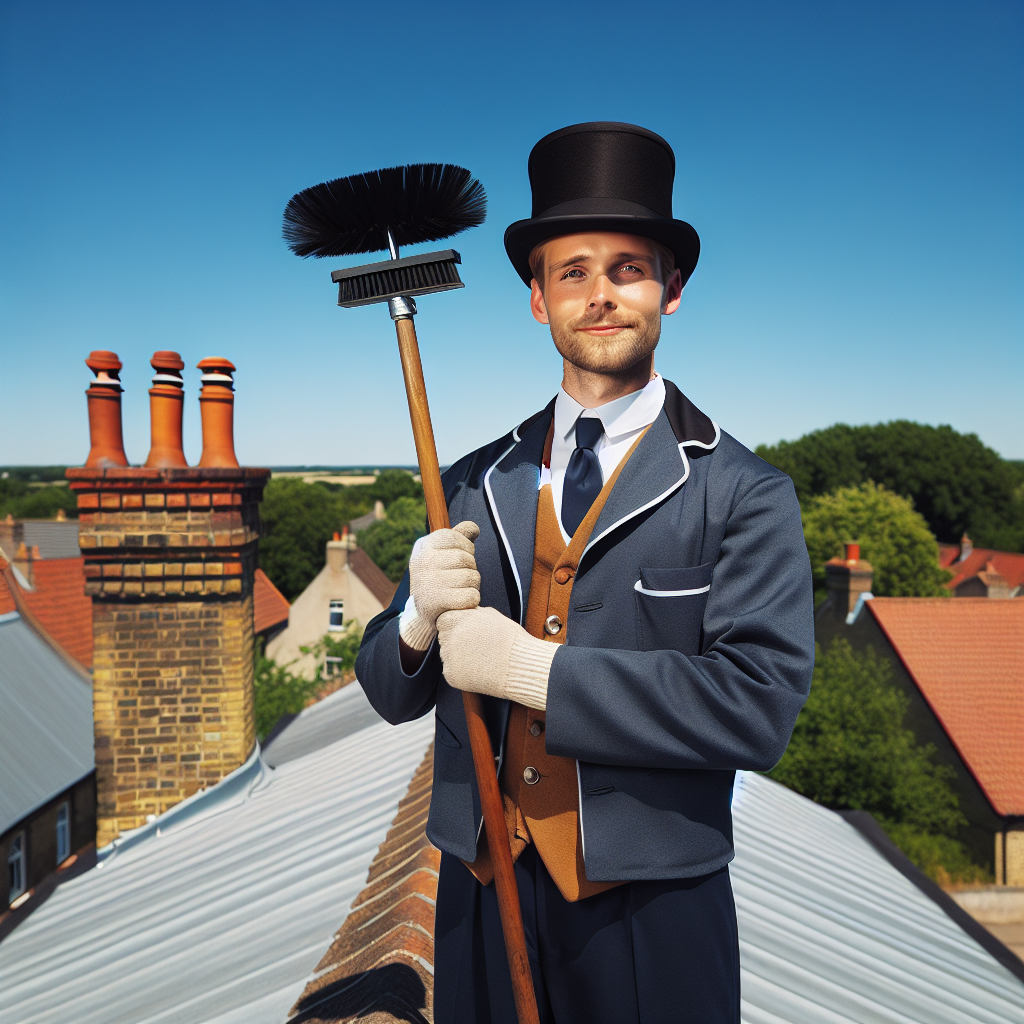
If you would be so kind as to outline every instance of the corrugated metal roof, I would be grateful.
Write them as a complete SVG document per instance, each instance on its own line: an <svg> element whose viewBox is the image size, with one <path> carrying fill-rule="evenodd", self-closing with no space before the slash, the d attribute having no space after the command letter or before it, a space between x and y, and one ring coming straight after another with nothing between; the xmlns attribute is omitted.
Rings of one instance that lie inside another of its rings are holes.
<svg viewBox="0 0 1024 1024"><path fill-rule="evenodd" d="M77 520L23 520L22 525L22 540L30 550L34 546L38 546L42 559L78 558L81 554L78 542L79 526Z"/></svg>
<svg viewBox="0 0 1024 1024"><path fill-rule="evenodd" d="M0 617L0 834L94 769L92 692L89 684L14 611Z"/></svg>
<svg viewBox="0 0 1024 1024"><path fill-rule="evenodd" d="M342 731L366 713L365 698L353 683L318 712L303 712L271 747L291 736L293 758L270 770L260 758L130 837L98 868L66 883L0 945L0 1024L148 1024L153 1023L280 1024L366 883L367 871L433 734L432 716L396 728L374 723L322 748L329 721ZM1024 984L1007 971L843 819L761 776L739 773L734 804L737 854L732 870L740 932L744 1024L1017 1024L1024 1018Z"/></svg>
<svg viewBox="0 0 1024 1024"><path fill-rule="evenodd" d="M0 944L0 1023L5 1024L200 1024L281 1023L364 885L369 865L433 736L432 716L402 726L374 725L273 770L257 756L231 776L130 836L96 868L59 886L50 898Z"/></svg>
<svg viewBox="0 0 1024 1024"><path fill-rule="evenodd" d="M745 1024L982 1024L1019 1024L1024 1018L1024 984L998 963L933 902L886 861L851 825L835 814L769 780L750 773L740 773L734 802L736 858L731 868L738 913L742 976L742 1018Z"/></svg>
<svg viewBox="0 0 1024 1024"><path fill-rule="evenodd" d="M353 682L302 711L282 732L268 743L264 750L264 759L269 765L276 767L335 742L367 726L383 721L370 705L358 682Z"/></svg>

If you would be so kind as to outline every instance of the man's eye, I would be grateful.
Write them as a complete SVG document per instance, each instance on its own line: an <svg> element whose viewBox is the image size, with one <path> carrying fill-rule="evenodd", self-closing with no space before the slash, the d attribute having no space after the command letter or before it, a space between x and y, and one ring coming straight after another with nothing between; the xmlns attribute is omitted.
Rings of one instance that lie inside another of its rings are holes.
<svg viewBox="0 0 1024 1024"><path fill-rule="evenodd" d="M619 273L629 272L642 273L641 269L635 265L630 264L626 264L621 267Z"/></svg>
<svg viewBox="0 0 1024 1024"><path fill-rule="evenodd" d="M582 277L583 273L580 269L576 268L570 270L563 276L562 280L564 280L575 275L575 276Z"/></svg>

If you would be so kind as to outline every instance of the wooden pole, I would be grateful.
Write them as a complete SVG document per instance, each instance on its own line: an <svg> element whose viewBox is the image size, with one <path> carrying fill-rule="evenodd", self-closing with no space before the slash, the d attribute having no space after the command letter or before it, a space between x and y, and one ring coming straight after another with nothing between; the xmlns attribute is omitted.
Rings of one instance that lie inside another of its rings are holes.
<svg viewBox="0 0 1024 1024"><path fill-rule="evenodd" d="M479 694L463 691L463 700L488 843L495 879L496 893L511 976L517 1015L520 1024L540 1024L528 958L520 905L492 747L483 716ZM395 324L430 531L449 527L449 517L441 479L414 323L411 317L396 320Z"/></svg>

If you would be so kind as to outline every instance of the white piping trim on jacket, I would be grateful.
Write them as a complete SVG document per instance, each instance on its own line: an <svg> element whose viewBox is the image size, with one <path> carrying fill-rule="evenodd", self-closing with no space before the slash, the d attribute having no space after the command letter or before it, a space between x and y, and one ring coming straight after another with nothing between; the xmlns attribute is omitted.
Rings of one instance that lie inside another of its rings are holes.
<svg viewBox="0 0 1024 1024"><path fill-rule="evenodd" d="M711 421L715 429L715 436L713 441L708 444L695 440L689 440L680 443L680 446L693 446L702 448L706 450L712 450L718 445L721 435L720 427L715 421Z"/></svg>
<svg viewBox="0 0 1024 1024"><path fill-rule="evenodd" d="M487 471L484 476L484 488L501 538L510 562L516 583L520 607L520 625L522 623L525 612L523 605L523 590L514 555L503 527L490 484L490 477L499 462L503 460L517 444L513 444L503 453ZM514 430L513 437L517 436Z"/></svg>
<svg viewBox="0 0 1024 1024"><path fill-rule="evenodd" d="M577 758L576 763L576 767L578 790L579 823L580 827L581 845L581 853L585 863L585 838L583 814L583 800L581 776L579 760Z"/></svg>
<svg viewBox="0 0 1024 1024"><path fill-rule="evenodd" d="M667 591L663 590L654 590L643 588L641 580L637 580L634 586L635 591L648 596L658 598L689 596L699 595L709 592L710 588L710 584L700 588Z"/></svg>
<svg viewBox="0 0 1024 1024"><path fill-rule="evenodd" d="M650 501L634 510L619 520L610 525L597 536L589 541L580 557L578 565L582 563L583 559L589 551L593 547L611 532L629 520L664 500L682 485L688 478L690 471L690 464L680 443L679 452L685 468L683 476L662 493Z"/></svg>
<svg viewBox="0 0 1024 1024"><path fill-rule="evenodd" d="M671 486L655 498L609 526L598 535L590 540L582 553L578 564L581 564L589 550L611 532L632 518L659 503L668 497L686 481L690 474L690 464L683 449L687 446L694 446L709 450L716 448L721 438L721 432L718 424L712 421L715 431L715 438L709 445L696 440L688 440L678 444L679 453L685 467L683 476Z"/></svg>

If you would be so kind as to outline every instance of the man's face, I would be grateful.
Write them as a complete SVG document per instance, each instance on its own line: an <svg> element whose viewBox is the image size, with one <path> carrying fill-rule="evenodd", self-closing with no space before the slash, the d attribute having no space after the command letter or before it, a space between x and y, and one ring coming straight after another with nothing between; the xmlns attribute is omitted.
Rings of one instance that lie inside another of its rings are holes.
<svg viewBox="0 0 1024 1024"><path fill-rule="evenodd" d="M564 359L583 370L611 374L620 373L649 358L660 340L661 314L670 314L678 308L682 289L680 271L674 270L665 281L657 248L651 241L638 236L610 233L586 233L559 237L545 243L543 282L532 281L531 309L538 322L549 325L555 346Z"/></svg>

